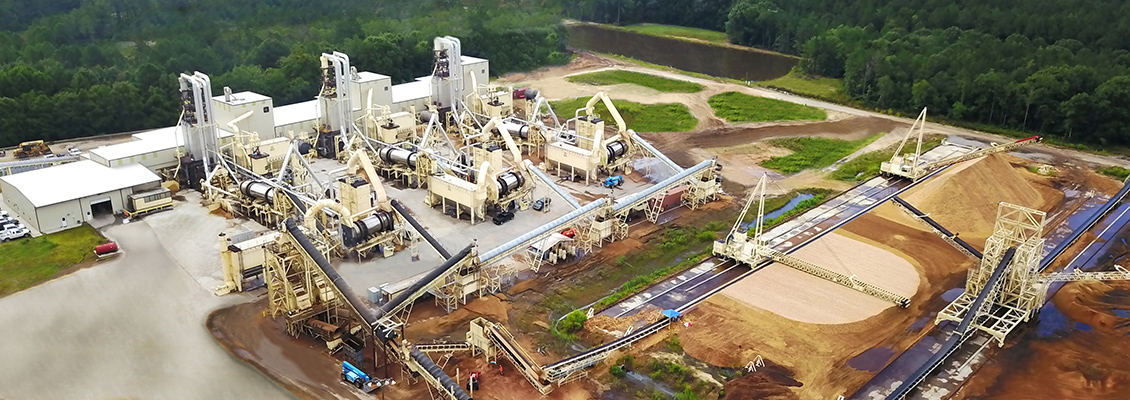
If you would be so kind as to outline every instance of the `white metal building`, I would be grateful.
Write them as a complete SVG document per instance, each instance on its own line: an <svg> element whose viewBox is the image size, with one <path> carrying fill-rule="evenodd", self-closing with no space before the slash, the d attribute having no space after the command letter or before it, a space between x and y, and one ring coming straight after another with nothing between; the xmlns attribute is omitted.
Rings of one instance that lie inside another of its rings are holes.
<svg viewBox="0 0 1130 400"><path fill-rule="evenodd" d="M160 178L143 165L136 163L110 168L88 159L76 162L8 176L0 177L0 186L6 206L24 222L42 233L51 233L78 226L97 217L120 213L125 205L125 201L130 194L159 188Z"/></svg>

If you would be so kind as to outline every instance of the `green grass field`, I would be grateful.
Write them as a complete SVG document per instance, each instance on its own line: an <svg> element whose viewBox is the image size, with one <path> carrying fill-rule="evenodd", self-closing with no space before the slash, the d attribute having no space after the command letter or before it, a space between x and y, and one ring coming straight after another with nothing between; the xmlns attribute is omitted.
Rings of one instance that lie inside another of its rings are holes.
<svg viewBox="0 0 1130 400"><path fill-rule="evenodd" d="M804 96L844 104L851 104L852 100L842 93L842 81L838 79L818 77L808 77L792 73L786 76L768 81L758 82L757 85L760 86L778 89Z"/></svg>
<svg viewBox="0 0 1130 400"><path fill-rule="evenodd" d="M676 38L686 38L695 39L718 44L723 44L728 42L726 34L727 33L696 28L669 25L651 24L638 24L620 27L620 29L638 33L656 36Z"/></svg>
<svg viewBox="0 0 1130 400"><path fill-rule="evenodd" d="M829 166L846 156L867 145L883 135L877 134L859 140L851 141L813 137L801 137L769 140L773 145L789 149L794 152L786 156L774 157L762 162L762 166L787 174L797 173L806 169L817 169Z"/></svg>
<svg viewBox="0 0 1130 400"><path fill-rule="evenodd" d="M827 118L826 112L818 108L772 99L735 92L726 92L711 97L708 102L718 117L723 118L730 122L753 122L803 120L823 120Z"/></svg>
<svg viewBox="0 0 1130 400"><path fill-rule="evenodd" d="M829 178L842 181L860 181L869 178L878 174L881 162L889 161L894 154L897 144L884 149L863 154L858 157L843 164L829 175ZM930 135L924 140L922 151L925 152L940 145L943 139L942 135ZM902 154L908 154L914 151L914 147L912 143L908 143L903 149Z"/></svg>
<svg viewBox="0 0 1130 400"><path fill-rule="evenodd" d="M666 78L654 75L630 71L616 70L607 70L570 76L565 80L575 83L598 85L633 84L650 88L663 92L694 93L703 90L704 86L696 83Z"/></svg>
<svg viewBox="0 0 1130 400"><path fill-rule="evenodd" d="M698 121L690 112L685 105L672 103L648 105L622 100L613 100L613 103L619 111L628 128L632 129L638 132L678 132L691 130L697 125ZM551 102L551 105L558 114L572 116L575 110L583 108L589 99L588 97L562 100ZM594 106L594 111L604 119L607 127L616 124L602 102Z"/></svg>
<svg viewBox="0 0 1130 400"><path fill-rule="evenodd" d="M1102 174L1113 178L1121 181L1125 181L1130 174L1130 169L1127 169L1115 166L1110 166L1102 168L1097 171Z"/></svg>
<svg viewBox="0 0 1130 400"><path fill-rule="evenodd" d="M107 242L99 232L88 224L79 227L39 237L17 240L0 244L0 278L0 296L8 295L50 278L60 271L96 257L93 252L94 246Z"/></svg>

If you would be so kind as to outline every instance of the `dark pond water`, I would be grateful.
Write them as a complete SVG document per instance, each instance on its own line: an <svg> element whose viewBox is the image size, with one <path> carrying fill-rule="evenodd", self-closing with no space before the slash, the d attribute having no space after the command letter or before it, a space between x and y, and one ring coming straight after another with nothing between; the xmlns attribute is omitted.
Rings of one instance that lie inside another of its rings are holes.
<svg viewBox="0 0 1130 400"><path fill-rule="evenodd" d="M620 55L681 70L746 81L756 81L769 80L784 76L797 64L799 59L766 53L689 42L680 40L628 32L591 25L569 25L569 46L574 48Z"/></svg>

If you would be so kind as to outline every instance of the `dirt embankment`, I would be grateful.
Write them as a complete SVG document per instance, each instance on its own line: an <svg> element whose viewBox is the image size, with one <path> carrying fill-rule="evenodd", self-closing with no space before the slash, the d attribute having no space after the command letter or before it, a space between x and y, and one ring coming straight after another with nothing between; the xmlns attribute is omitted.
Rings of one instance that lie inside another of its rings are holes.
<svg viewBox="0 0 1130 400"><path fill-rule="evenodd" d="M918 329L906 329L919 320L932 320L931 315L946 304L939 295L944 291L959 285L972 262L932 233L912 226L913 222L902 220L894 222L873 214L867 214L846 225L843 233L909 258L921 277L908 309L889 308L875 316L859 322L830 325L798 322L725 296L714 296L686 314L691 326L679 334L686 353L698 359L717 366L741 367L760 355L768 362L776 363L792 372L791 377L803 385L796 387L770 379L758 382L761 387L777 385L802 398L832 398L855 391L873 376L874 372L856 370L848 365L848 361L872 348L888 348L893 356L909 347L930 329L932 322Z"/></svg>
<svg viewBox="0 0 1130 400"><path fill-rule="evenodd" d="M218 310L209 315L206 325L217 342L236 357L263 372L289 391L304 399L324 399L328 398L351 399L364 399L359 393L352 393L348 387L339 383L340 368L335 359L324 352L325 344L319 344L307 337L296 339L286 334L280 323L264 318L264 311L268 306L265 298L255 302L242 304Z"/></svg>

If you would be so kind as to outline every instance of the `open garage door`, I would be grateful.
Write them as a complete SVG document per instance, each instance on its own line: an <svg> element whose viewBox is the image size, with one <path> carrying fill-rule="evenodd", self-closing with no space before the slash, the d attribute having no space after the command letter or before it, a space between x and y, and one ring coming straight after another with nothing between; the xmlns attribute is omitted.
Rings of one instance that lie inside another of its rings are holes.
<svg viewBox="0 0 1130 400"><path fill-rule="evenodd" d="M92 219L95 220L113 219L113 207L110 198L96 199L90 203L90 211Z"/></svg>

